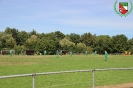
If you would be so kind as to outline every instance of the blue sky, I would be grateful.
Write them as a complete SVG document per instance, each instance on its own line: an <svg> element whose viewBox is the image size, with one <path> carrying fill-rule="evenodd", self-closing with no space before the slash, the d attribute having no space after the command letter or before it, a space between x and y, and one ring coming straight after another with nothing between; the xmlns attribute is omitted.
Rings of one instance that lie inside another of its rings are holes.
<svg viewBox="0 0 133 88"><path fill-rule="evenodd" d="M82 35L84 33L89 32L93 34L100 35L108 35L113 36L118 34L122 34L126 35L129 39L133 37L133 12L126 17L121 17L117 14L115 12L113 7L116 0L0 0L0 31L5 31L6 27L15 28L21 31L23 30L27 32L31 32L34 28L38 33L47 33L51 32L60 31L66 34L74 33ZM129 2L129 0L118 0L118 2L125 1L123 2ZM116 7L118 11L118 3L117 3ZM129 10L130 8L130 2L129 4Z"/></svg>

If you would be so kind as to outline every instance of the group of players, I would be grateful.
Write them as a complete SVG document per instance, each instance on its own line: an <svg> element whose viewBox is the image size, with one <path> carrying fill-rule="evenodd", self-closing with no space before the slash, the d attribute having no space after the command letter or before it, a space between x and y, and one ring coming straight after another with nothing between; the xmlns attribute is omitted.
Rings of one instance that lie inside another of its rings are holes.
<svg viewBox="0 0 133 88"><path fill-rule="evenodd" d="M56 56L58 59L60 54L62 57L62 49L59 53L57 49L56 54ZM108 57L108 54L106 50L104 54L105 59L103 60L107 61ZM88 56L89 52L87 50L86 52L86 56ZM70 51L70 57L72 57L72 51ZM94 53L94 56L96 56L97 52L96 50ZM46 49L44 52L44 55L46 55Z"/></svg>
<svg viewBox="0 0 133 88"><path fill-rule="evenodd" d="M107 61L108 57L108 54L106 50L105 51L104 55L105 59L103 60ZM96 56L97 52L96 50L94 53L94 56ZM87 50L86 52L86 56L89 54Z"/></svg>
<svg viewBox="0 0 133 88"><path fill-rule="evenodd" d="M56 57L59 58L59 54L62 55L62 49L59 53L57 49L56 53ZM108 57L108 54L106 50L104 55L105 59L103 60L107 61ZM87 50L86 52L86 56L88 56L89 52ZM44 55L48 54L47 53L45 49L44 51ZM12 51L10 49L10 56L12 56ZM72 52L70 50L70 57L72 57ZM94 53L94 56L96 56L97 52L96 50Z"/></svg>

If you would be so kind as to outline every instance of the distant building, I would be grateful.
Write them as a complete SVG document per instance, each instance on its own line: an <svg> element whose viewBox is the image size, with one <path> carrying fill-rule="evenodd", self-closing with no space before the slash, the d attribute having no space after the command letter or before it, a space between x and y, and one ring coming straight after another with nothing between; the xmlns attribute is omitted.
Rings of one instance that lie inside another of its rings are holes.
<svg viewBox="0 0 133 88"><path fill-rule="evenodd" d="M0 50L0 54L3 55L9 55L10 54L10 50ZM13 55L14 53L15 55L15 50L11 50Z"/></svg>

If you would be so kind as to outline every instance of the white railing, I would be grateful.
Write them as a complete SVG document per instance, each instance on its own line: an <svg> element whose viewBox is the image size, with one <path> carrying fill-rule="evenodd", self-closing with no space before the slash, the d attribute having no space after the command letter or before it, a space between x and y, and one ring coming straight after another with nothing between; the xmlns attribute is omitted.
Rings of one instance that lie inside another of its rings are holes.
<svg viewBox="0 0 133 88"><path fill-rule="evenodd" d="M32 88L35 88L35 77L41 75L46 75L59 74L70 73L83 72L92 72L92 88L94 88L94 72L97 71L103 71L116 70L133 70L133 68L105 68L103 69L97 69L83 70L76 70L66 71L52 72L45 72L41 73L27 74L14 75L6 76L0 76L0 79L10 78L23 77L32 76Z"/></svg>

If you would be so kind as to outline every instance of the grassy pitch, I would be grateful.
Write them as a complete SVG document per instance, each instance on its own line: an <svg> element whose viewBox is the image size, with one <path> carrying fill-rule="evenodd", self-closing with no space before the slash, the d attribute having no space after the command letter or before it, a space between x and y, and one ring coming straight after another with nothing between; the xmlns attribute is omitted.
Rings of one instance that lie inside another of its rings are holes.
<svg viewBox="0 0 133 88"><path fill-rule="evenodd" d="M133 56L113 55L109 55L108 60L106 61L104 61L104 55L96 55L98 56L90 55L87 56L83 55L73 55L71 58L69 55L61 56L58 58L57 59L55 55L39 56L11 56L13 57L7 56L2 56L1 54L0 59L0 76L14 75L21 74L39 73L44 72L52 72L74 70L82 70L104 68L132 68L133 66ZM36 88L91 88L92 84L92 73L90 72L87 72L83 73L72 73L60 74L46 75L36 76ZM123 70L121 71L99 71L95 72L95 86L109 85L113 84L113 85L117 84L133 82L133 78L132 73L133 75L133 70L127 71L129 70ZM0 80L0 88L31 88L32 86L32 77L21 77L17 78L1 79Z"/></svg>

